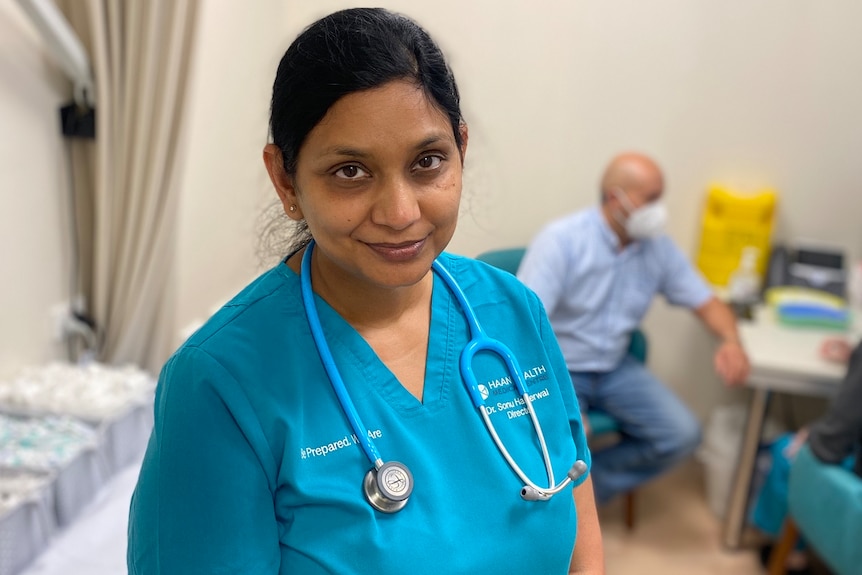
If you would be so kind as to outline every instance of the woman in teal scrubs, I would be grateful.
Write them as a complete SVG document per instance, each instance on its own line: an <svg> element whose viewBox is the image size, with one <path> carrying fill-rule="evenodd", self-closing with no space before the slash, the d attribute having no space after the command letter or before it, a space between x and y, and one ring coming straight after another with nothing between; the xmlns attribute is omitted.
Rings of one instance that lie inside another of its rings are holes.
<svg viewBox="0 0 862 575"><path fill-rule="evenodd" d="M451 273L484 330L512 350L547 444L547 464L527 408L503 360L481 351L472 363L488 422L523 473L542 488L549 487L548 466L558 483L579 459L588 469L590 456L568 372L539 300L512 276L475 261L443 252L456 229L468 137L454 78L435 42L414 21L381 9L351 9L331 14L308 27L284 53L274 82L270 125L272 140L262 153L266 168L293 228L292 246L283 262L253 281L180 348L162 369L155 405L155 425L131 506L127 563L132 574L199 574L492 573L603 573L601 539L589 473L583 473L549 500L532 501L520 495L525 484L498 448L466 388L458 360L471 337L464 309L431 264L436 260ZM400 461L411 473L415 488L399 512L381 511L369 504L362 482L372 465L361 446L371 440L385 461ZM314 339L301 294L303 281L310 283L322 333L349 400L364 425L358 432L335 392ZM304 273L301 259L313 247Z"/></svg>

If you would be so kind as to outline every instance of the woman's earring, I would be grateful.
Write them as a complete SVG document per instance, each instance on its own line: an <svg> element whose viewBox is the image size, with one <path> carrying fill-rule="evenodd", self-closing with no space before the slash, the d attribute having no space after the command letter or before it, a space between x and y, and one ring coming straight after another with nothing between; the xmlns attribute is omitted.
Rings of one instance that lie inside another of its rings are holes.
<svg viewBox="0 0 862 575"><path fill-rule="evenodd" d="M289 207L289 211L293 213L294 212L296 212L297 208L297 207L295 204L291 204Z"/></svg>

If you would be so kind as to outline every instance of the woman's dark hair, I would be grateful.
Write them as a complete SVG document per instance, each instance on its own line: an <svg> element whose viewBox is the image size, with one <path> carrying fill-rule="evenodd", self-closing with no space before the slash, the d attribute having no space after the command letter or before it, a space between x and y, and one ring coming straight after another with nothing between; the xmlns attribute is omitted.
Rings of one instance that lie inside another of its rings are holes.
<svg viewBox="0 0 862 575"><path fill-rule="evenodd" d="M299 151L308 134L321 120L333 104L345 95L377 87L394 80L411 80L449 117L459 149L461 145L460 125L462 121L458 91L454 77L440 49L424 29L407 17L378 8L357 8L336 12L317 21L304 30L291 45L281 59L274 82L271 106L270 129L273 143L281 149L286 172L290 174L295 172Z"/></svg>
<svg viewBox="0 0 862 575"><path fill-rule="evenodd" d="M379 8L357 8L335 12L311 24L292 43L280 61L273 87L270 121L270 133L274 144L281 150L285 171L289 174L295 173L300 150L309 133L322 119L333 104L348 94L381 86L393 80L406 80L414 83L449 118L458 148L462 146L460 99L455 79L440 49L425 30L408 17ZM302 221L290 231L287 238L279 237L283 212L279 205L271 210L279 214L276 221L269 220L262 241L264 253L278 250L282 257L298 249L310 240L306 223Z"/></svg>

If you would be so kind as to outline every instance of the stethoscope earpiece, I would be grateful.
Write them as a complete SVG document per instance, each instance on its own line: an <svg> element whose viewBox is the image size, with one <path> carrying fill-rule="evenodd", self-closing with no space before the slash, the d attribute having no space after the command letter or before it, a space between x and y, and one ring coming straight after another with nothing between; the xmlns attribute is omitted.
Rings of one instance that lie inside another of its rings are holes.
<svg viewBox="0 0 862 575"><path fill-rule="evenodd" d="M366 499L377 510L386 513L395 513L404 508L408 501L413 489L413 479L412 474L404 464L396 461L391 461L383 464L380 468L372 468L365 476L363 482L363 488Z"/></svg>
<svg viewBox="0 0 862 575"><path fill-rule="evenodd" d="M536 489L526 484L521 490L520 494L522 498L527 501L545 501L549 500L551 496L546 494L542 493Z"/></svg>
<svg viewBox="0 0 862 575"><path fill-rule="evenodd" d="M576 460L572 467L566 475L573 481L577 481L580 477L586 473L588 469L586 463L582 460Z"/></svg>
<svg viewBox="0 0 862 575"><path fill-rule="evenodd" d="M570 469L567 474L567 478L560 483L552 487L545 489L538 489L533 485L526 485L521 489L520 496L526 501L546 501L564 489L569 483L577 481L583 474L587 472L587 464L582 460L576 460Z"/></svg>

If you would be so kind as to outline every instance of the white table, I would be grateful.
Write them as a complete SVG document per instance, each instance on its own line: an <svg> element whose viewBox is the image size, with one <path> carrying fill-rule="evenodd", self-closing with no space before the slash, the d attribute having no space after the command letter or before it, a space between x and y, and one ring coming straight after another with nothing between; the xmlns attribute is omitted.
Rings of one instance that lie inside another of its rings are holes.
<svg viewBox="0 0 862 575"><path fill-rule="evenodd" d="M740 335L751 362L751 372L746 385L752 389L748 417L724 523L723 538L725 546L734 549L739 548L746 519L746 513L756 458L771 393L776 392L825 397L833 396L845 374L846 366L824 360L820 355L821 344L828 337L844 336L851 340L857 339L862 331L862 310L855 310L853 325L845 332L820 328L792 327L779 324L769 308L757 309L753 320L739 322Z"/></svg>

